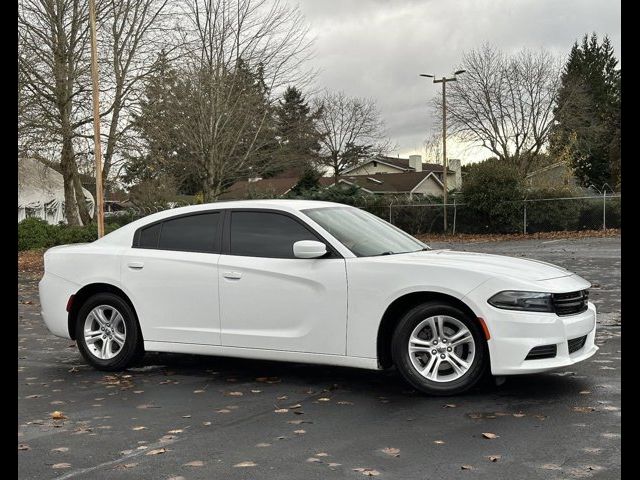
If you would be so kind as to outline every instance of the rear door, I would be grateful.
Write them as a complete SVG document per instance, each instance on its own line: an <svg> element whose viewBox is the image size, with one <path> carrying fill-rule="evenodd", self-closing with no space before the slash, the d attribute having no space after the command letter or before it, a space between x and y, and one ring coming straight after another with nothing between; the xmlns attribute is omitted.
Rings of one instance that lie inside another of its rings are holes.
<svg viewBox="0 0 640 480"><path fill-rule="evenodd" d="M145 340L150 341L220 345L220 322L218 298L218 266L222 225L222 212L210 211L177 216L146 226L137 231L134 237L134 245L123 255L121 269L123 285L128 289L137 312Z"/></svg>
<svg viewBox="0 0 640 480"><path fill-rule="evenodd" d="M221 309L221 333L223 346L314 353L344 355L346 346L347 292L345 260L326 243L331 251L324 258L302 259L293 257L293 243L299 240L324 240L300 219L285 211L257 210L232 210L227 214L229 218L225 228L225 243L219 264Z"/></svg>

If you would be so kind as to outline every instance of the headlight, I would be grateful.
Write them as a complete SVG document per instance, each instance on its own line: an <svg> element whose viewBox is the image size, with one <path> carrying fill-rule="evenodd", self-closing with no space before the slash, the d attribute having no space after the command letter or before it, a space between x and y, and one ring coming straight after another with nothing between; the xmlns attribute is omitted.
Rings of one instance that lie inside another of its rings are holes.
<svg viewBox="0 0 640 480"><path fill-rule="evenodd" d="M498 293L489 299L488 303L497 308L512 310L543 312L554 312L552 300L552 295L549 293L521 291L503 291Z"/></svg>

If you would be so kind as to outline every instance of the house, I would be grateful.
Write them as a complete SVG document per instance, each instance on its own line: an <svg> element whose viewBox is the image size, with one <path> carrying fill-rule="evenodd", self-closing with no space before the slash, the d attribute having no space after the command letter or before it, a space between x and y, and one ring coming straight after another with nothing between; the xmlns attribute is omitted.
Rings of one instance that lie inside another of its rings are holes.
<svg viewBox="0 0 640 480"><path fill-rule="evenodd" d="M274 198L281 197L288 193L300 180L299 176L293 177L275 177L263 179L264 178L252 178L245 180L241 180L236 182L224 192L216 198L219 200L229 200L250 198L255 196L262 197L269 197Z"/></svg>
<svg viewBox="0 0 640 480"><path fill-rule="evenodd" d="M26 218L33 217L41 218L50 224L57 224L61 222L66 222L64 210L65 203L64 182L62 174L40 161L32 158L21 158L18 162L18 222ZM94 199L92 195L87 189L83 188L83 193L88 205L90 215L93 216L94 206Z"/></svg>
<svg viewBox="0 0 640 480"><path fill-rule="evenodd" d="M372 194L403 195L432 195L437 196L442 195L443 189L443 184L441 180L441 172L427 171L409 171L401 173L377 173L370 175L343 175L338 178L338 185L356 186L364 192ZM322 177L320 183L324 186L329 187L333 186L335 181L333 177Z"/></svg>
<svg viewBox="0 0 640 480"><path fill-rule="evenodd" d="M527 186L534 189L569 189L580 193L587 190L581 187L567 160L560 161L528 173L525 178Z"/></svg>
<svg viewBox="0 0 640 480"><path fill-rule="evenodd" d="M415 172L425 172L429 173L433 172L442 185L443 179L443 166L439 164L428 163L422 162L422 155L412 155L407 158L400 158L384 156L377 156L366 160L360 164L344 171L342 176L369 176L377 174L399 174ZM447 186L449 190L460 189L462 184L461 167L460 159L449 159L448 163ZM442 186L439 191L442 193Z"/></svg>

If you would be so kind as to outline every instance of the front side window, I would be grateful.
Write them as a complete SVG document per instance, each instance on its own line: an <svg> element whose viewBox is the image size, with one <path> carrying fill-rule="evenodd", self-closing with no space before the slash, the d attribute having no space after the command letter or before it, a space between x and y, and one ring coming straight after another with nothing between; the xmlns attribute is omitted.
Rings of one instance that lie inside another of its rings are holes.
<svg viewBox="0 0 640 480"><path fill-rule="evenodd" d="M212 212L185 216L169 219L142 229L140 232L137 247L142 248L153 248L167 250L210 253L215 251L216 239L218 235L220 212Z"/></svg>
<svg viewBox="0 0 640 480"><path fill-rule="evenodd" d="M362 257L413 252L428 249L426 245L394 226L374 215L354 207L328 207L303 210L304 213L330 233L347 248L357 256Z"/></svg>
<svg viewBox="0 0 640 480"><path fill-rule="evenodd" d="M319 240L316 236L301 224L288 216L276 213L248 211L236 211L231 214L230 235L230 255L275 258L295 258L293 254L293 243L302 240Z"/></svg>

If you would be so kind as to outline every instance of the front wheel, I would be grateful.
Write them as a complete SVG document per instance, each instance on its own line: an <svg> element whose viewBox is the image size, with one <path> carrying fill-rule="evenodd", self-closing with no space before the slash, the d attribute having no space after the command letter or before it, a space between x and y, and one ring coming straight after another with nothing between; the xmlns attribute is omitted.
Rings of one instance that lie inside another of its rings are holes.
<svg viewBox="0 0 640 480"><path fill-rule="evenodd" d="M430 302L418 306L407 312L397 325L392 338L392 355L394 363L401 374L416 389L431 395L452 395L464 392L472 387L482 378L486 365L486 343L482 332L476 321L460 309L444 303Z"/></svg>
<svg viewBox="0 0 640 480"><path fill-rule="evenodd" d="M99 293L88 298L79 310L76 322L76 339L79 350L86 361L99 370L110 371L116 371L123 370L140 358L143 353L142 341L134 311L129 304L119 296L112 293Z"/></svg>

